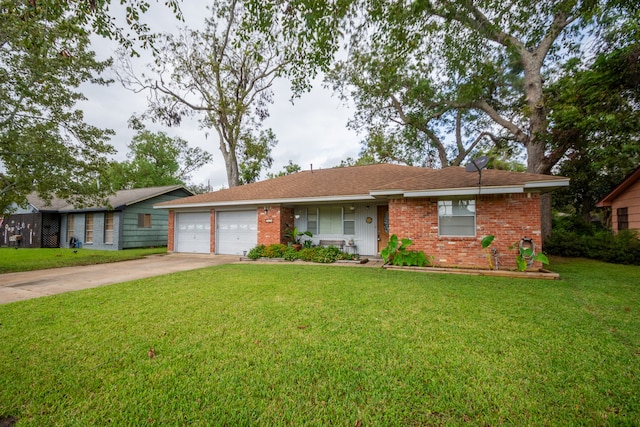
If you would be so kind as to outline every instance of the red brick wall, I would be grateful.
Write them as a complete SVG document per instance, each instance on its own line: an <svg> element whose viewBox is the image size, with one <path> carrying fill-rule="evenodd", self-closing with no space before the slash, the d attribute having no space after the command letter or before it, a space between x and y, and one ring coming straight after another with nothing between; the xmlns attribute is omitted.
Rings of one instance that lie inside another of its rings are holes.
<svg viewBox="0 0 640 427"><path fill-rule="evenodd" d="M174 251L175 239L175 210L169 210L168 217L168 235L167 252L171 253Z"/></svg>
<svg viewBox="0 0 640 427"><path fill-rule="evenodd" d="M276 243L284 243L284 235L289 229L293 227L294 221L294 212L293 208L274 206L269 206L266 212L264 207L258 207L258 244L270 245Z"/></svg>
<svg viewBox="0 0 640 427"><path fill-rule="evenodd" d="M211 209L210 212L210 253L215 254L215 248L216 236L215 232L216 228L216 214L215 209Z"/></svg>
<svg viewBox="0 0 640 427"><path fill-rule="evenodd" d="M414 241L411 249L420 250L434 257L434 264L440 266L451 266L481 268L489 268L487 256L489 249L483 249L480 242L484 236L494 235L495 239L491 247L496 247L500 256L500 266L504 268L516 268L515 257L517 250L508 248L525 237L533 238L537 249L541 249L540 214L540 196L536 193L480 196L476 198L476 237L438 237L438 222L437 199L418 198L420 199L389 199L389 212L390 234L395 234L400 238L409 238Z"/></svg>

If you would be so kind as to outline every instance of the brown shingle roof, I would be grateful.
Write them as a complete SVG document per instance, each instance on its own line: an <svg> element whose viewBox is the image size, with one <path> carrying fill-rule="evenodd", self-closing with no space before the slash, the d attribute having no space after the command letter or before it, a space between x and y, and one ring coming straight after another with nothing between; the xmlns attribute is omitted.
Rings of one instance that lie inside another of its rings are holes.
<svg viewBox="0 0 640 427"><path fill-rule="evenodd" d="M400 188L406 192L447 189L477 188L480 180L480 187L497 187L520 186L530 183L541 182L557 182L566 180L566 178L556 176L488 169L482 170L481 181L478 172L467 172L463 167L450 167L440 170L430 170L434 172L386 184L382 187L373 190L380 190Z"/></svg>
<svg viewBox="0 0 640 427"><path fill-rule="evenodd" d="M155 205L160 207L196 205L200 206L264 201L326 199L371 199L376 193L388 195L433 190L442 190L478 187L478 174L466 172L463 167L452 167L440 170L391 164L372 165L305 171L285 176L237 187L175 200ZM567 178L544 175L493 170L482 170L482 188L517 186L521 188L526 184L535 183L550 183L550 187L567 185Z"/></svg>
<svg viewBox="0 0 640 427"><path fill-rule="evenodd" d="M261 200L313 198L345 196L356 196L367 197L372 189L385 185L391 180L404 179L423 174L429 170L423 168L389 164L372 165L304 171L276 178L245 185L217 191L159 204L158 206L167 206L179 204L203 204L219 202Z"/></svg>

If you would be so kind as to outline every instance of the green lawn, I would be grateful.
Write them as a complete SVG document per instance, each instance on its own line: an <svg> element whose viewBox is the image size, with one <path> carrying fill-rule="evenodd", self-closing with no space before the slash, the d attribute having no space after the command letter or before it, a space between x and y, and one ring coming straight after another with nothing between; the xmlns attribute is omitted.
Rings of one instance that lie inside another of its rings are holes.
<svg viewBox="0 0 640 427"><path fill-rule="evenodd" d="M131 249L116 251L82 249L54 248L56 249L8 248L0 248L0 273L38 270L52 268L107 263L142 258L148 255L157 254L166 254L166 247L158 247L160 248L137 249Z"/></svg>
<svg viewBox="0 0 640 427"><path fill-rule="evenodd" d="M346 426L397 425L640 425L640 268L582 260L552 261L552 269L562 274L560 281L436 275L368 268L273 264L227 265L14 303L0 306L0 417L16 417L19 425L335 425Z"/></svg>

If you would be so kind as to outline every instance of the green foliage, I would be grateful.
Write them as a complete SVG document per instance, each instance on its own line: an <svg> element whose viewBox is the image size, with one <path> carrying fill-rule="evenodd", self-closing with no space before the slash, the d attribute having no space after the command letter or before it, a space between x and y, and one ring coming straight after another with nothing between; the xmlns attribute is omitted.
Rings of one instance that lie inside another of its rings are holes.
<svg viewBox="0 0 640 427"><path fill-rule="evenodd" d="M485 236L481 241L481 244L482 248L488 248L494 240L495 238L495 236L491 235L487 235L489 236Z"/></svg>
<svg viewBox="0 0 640 427"><path fill-rule="evenodd" d="M185 116L196 115L202 128L215 131L217 144L224 159L229 187L255 181L262 170L272 164L271 149L277 141L271 130L262 130L262 124L269 114L268 107L273 101L272 84L284 68L283 49L278 39L280 31L275 30L267 35L249 31L241 35L240 31L246 12L244 3L235 1L212 2L209 8L211 14L205 21L202 31L185 28L180 34L166 36L156 44L155 61L149 65L150 71L141 78L126 71L121 81L134 90L149 90L155 95L150 97L146 115L172 126L179 125Z"/></svg>
<svg viewBox="0 0 640 427"><path fill-rule="evenodd" d="M340 249L334 246L324 247L306 247L298 251L291 247L281 244L273 244L268 246L259 245L250 250L247 256L252 259L257 259L261 257L272 258L283 258L288 261L302 260L303 261L319 263L332 263L339 260L356 260L360 257L356 254L350 254L340 251Z"/></svg>
<svg viewBox="0 0 640 427"><path fill-rule="evenodd" d="M298 259L299 259L298 251L294 248L290 246L288 246L286 250L283 254L282 257L287 261L294 261Z"/></svg>
<svg viewBox="0 0 640 427"><path fill-rule="evenodd" d="M495 249L488 251L487 256L487 257L490 270L496 268L496 265L494 263L494 258L496 255L496 250ZM481 241L481 245L483 249L487 248L491 245L495 238L495 236L491 235L489 235L484 237Z"/></svg>
<svg viewBox="0 0 640 427"><path fill-rule="evenodd" d="M272 129L261 130L257 137L251 133L245 132L241 137L241 141L244 148L240 157L239 170L240 168L240 181L242 185L254 182L258 180L262 171L271 167L273 163L273 159L271 156L271 149L276 146L278 141Z"/></svg>
<svg viewBox="0 0 640 427"><path fill-rule="evenodd" d="M578 61L580 70L588 68L596 55L584 55L585 48L591 54L637 44L639 15L636 2L603 1L519 2L515 9L513 3L493 0L480 2L436 1L406 2L349 0L337 2L288 1L285 8L279 0L249 0L248 28L269 33L275 23L282 29L288 44L287 56L293 65L289 71L298 94L305 91L318 70L324 71L339 94L355 103L356 113L350 125L369 134L363 150L367 159L383 159L445 166L459 163L466 155L495 146L517 147L517 152L526 150L528 172L550 173L555 166L580 138L563 138L554 111L557 107L547 89L567 75L566 65ZM348 60L332 64L344 44L350 52ZM627 95L622 86L610 88L617 95ZM503 166L518 167L510 158ZM627 62L636 70L637 58Z"/></svg>
<svg viewBox="0 0 640 427"><path fill-rule="evenodd" d="M283 258L284 254L288 250L288 246L284 244L271 244L266 247L263 252L263 256L269 258Z"/></svg>
<svg viewBox="0 0 640 427"><path fill-rule="evenodd" d="M592 65L587 67L577 62L568 63L563 77L549 86L545 93L554 125L554 143L569 147L569 154L557 173L571 178L570 186L554 193L553 200L557 209L578 215L587 221L594 210L596 203L610 191L628 174L640 164L640 108L640 68L637 64L640 53L640 40L634 40L623 46L599 54ZM619 32L616 37L623 36Z"/></svg>
<svg viewBox="0 0 640 427"><path fill-rule="evenodd" d="M288 175L301 171L301 169L300 165L293 163L290 159L288 163L288 164L284 166L282 170L281 171L277 173L273 173L271 172L267 173L267 177L270 179L274 178Z"/></svg>
<svg viewBox="0 0 640 427"><path fill-rule="evenodd" d="M549 239L545 243L545 250L551 255L570 257L584 257L619 264L640 265L640 241L637 232L632 230L624 230L615 235L607 230L597 230L587 234L577 231L554 229Z"/></svg>
<svg viewBox="0 0 640 427"><path fill-rule="evenodd" d="M109 173L109 183L113 192L124 189L141 188L181 184L185 185L190 178L190 174L213 160L212 155L198 147L194 148L189 146L187 141L179 137L171 138L164 132L153 133L147 130L141 130L134 136L132 141L129 145L128 161L112 163Z"/></svg>
<svg viewBox="0 0 640 427"><path fill-rule="evenodd" d="M516 263L518 271L524 271L536 261L545 264L549 264L549 261L546 255L541 252L535 252L533 247L525 247L518 245L518 252L516 256Z"/></svg>
<svg viewBox="0 0 640 427"><path fill-rule="evenodd" d="M536 261L548 265L549 261L546 255L540 252L535 252L534 247L529 245L521 245L521 242L517 242L510 246L509 249L517 249L516 259L516 263L518 271L524 271ZM489 235L482 238L481 243L482 248L485 249L489 247L493 242L496 237L493 235ZM497 253L495 249L488 252L487 256L490 269L494 269L496 267L494 264L494 257L496 257Z"/></svg>
<svg viewBox="0 0 640 427"><path fill-rule="evenodd" d="M13 202L23 205L28 194L35 190L45 201L55 196L76 204L103 201L107 191L96 184L109 163L106 155L115 154L115 149L107 143L113 131L95 127L85 122L83 112L77 105L85 99L79 87L92 81L99 84L108 84L107 80L98 77L111 61L98 61L90 47L90 35L84 27L84 20L66 9L66 2L1 1L0 9L0 216ZM78 10L74 2L68 6L72 11Z"/></svg>
<svg viewBox="0 0 640 427"><path fill-rule="evenodd" d="M266 247L264 244L260 244L253 248L248 252L247 257L251 259L258 259L266 255L264 255L264 254Z"/></svg>
<svg viewBox="0 0 640 427"><path fill-rule="evenodd" d="M292 242L292 243L297 244L302 244L302 237L304 236L313 237L313 234L309 231L302 231L298 230L297 226L294 226L291 230L287 231L284 236ZM308 241L310 240L306 240L304 241Z"/></svg>
<svg viewBox="0 0 640 427"><path fill-rule="evenodd" d="M431 259L425 255L423 251L413 251L408 250L408 247L413 244L411 240L407 238L399 240L396 234L390 236L388 245L381 251L381 255L385 262L385 264L391 264L397 266L417 266L421 267L431 265Z"/></svg>

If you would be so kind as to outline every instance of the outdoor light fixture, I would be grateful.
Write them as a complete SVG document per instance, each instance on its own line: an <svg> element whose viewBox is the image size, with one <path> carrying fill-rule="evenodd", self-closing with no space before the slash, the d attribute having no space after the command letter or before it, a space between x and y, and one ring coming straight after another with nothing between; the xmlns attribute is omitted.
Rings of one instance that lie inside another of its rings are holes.
<svg viewBox="0 0 640 427"><path fill-rule="evenodd" d="M265 206L264 209L264 213L267 214L269 210L267 206Z"/></svg>
<svg viewBox="0 0 640 427"><path fill-rule="evenodd" d="M355 206L353 203L350 207L350 210L353 211L355 210Z"/></svg>

